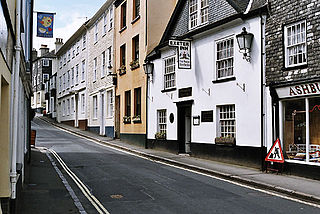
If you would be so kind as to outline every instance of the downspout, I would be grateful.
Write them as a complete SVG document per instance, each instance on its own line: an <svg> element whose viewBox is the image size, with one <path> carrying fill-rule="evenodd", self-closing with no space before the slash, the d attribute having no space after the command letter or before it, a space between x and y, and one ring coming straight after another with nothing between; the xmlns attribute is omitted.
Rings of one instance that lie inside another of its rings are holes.
<svg viewBox="0 0 320 214"><path fill-rule="evenodd" d="M265 75L265 69L264 65L265 61L265 51L264 47L265 39L265 33L264 29L265 27L265 23L264 18L260 12L260 21L261 33L260 31L261 37L261 83L261 169L263 172L265 165L264 167L265 150L264 152L265 140L266 133L265 126L266 126L265 121Z"/></svg>
<svg viewBox="0 0 320 214"><path fill-rule="evenodd" d="M146 74L146 96L145 100L146 104L146 123L145 121L146 126L145 143L145 149L148 149L148 84L149 74ZM145 8L146 14L146 19L145 36L145 48L147 49L146 52L148 51L148 46L147 42L148 38L148 6L148 0L146 0L145 3L146 10Z"/></svg>
<svg viewBox="0 0 320 214"><path fill-rule="evenodd" d="M11 190L11 199L15 199L16 197L16 191L17 175L16 168L17 154L18 134L19 108L18 110L19 104L19 86L20 60L21 44L20 40L21 16L20 18L21 10L21 2L20 0L16 0L16 41L15 52L16 50L15 57L16 59L15 64L15 68L13 74L14 87L13 96L14 101L13 99L14 104L13 109L13 126L12 147L12 151L11 170L10 174Z"/></svg>

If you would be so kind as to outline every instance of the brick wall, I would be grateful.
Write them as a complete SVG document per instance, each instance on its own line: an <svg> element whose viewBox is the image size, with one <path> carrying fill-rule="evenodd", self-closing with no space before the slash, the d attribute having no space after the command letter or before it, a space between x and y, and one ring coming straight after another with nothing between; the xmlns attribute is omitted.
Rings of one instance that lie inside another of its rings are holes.
<svg viewBox="0 0 320 214"><path fill-rule="evenodd" d="M316 0L270 0L270 17L268 17L266 25L266 66L267 84L273 82L282 83L305 79L311 79L315 77L320 77L320 66L318 66L320 53L320 21L319 17L320 13L320 1ZM297 22L302 20L306 20L307 37L307 66L299 68L284 69L284 65L283 26L292 23Z"/></svg>

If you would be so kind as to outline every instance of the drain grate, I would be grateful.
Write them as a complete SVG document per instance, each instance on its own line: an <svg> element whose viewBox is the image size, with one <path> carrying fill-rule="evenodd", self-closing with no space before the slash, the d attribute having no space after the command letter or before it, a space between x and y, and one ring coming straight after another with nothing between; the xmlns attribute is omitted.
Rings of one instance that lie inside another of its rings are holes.
<svg viewBox="0 0 320 214"><path fill-rule="evenodd" d="M124 197L121 195L117 194L115 195L114 195L109 196L113 199L120 199Z"/></svg>

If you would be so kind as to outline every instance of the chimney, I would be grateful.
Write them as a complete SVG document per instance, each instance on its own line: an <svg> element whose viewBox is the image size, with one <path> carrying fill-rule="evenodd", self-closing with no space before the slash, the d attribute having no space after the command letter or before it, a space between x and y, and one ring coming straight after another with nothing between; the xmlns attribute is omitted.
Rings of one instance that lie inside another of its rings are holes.
<svg viewBox="0 0 320 214"><path fill-rule="evenodd" d="M56 38L55 46L56 46L55 50L56 54L61 47L62 47L63 43L63 39L61 38Z"/></svg>
<svg viewBox="0 0 320 214"><path fill-rule="evenodd" d="M32 51L32 61L36 60L37 58L37 53L36 49L33 48Z"/></svg>
<svg viewBox="0 0 320 214"><path fill-rule="evenodd" d="M49 52L49 47L48 49L47 45L43 45L43 43L40 48L40 52L41 56L42 56L47 53Z"/></svg>

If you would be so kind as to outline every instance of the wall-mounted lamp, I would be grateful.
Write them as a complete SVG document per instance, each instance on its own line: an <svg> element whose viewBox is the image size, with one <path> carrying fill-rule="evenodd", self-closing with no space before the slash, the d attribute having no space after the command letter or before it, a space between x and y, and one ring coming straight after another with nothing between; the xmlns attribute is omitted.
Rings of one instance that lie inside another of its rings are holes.
<svg viewBox="0 0 320 214"><path fill-rule="evenodd" d="M153 73L154 67L154 63L151 63L148 59L148 62L147 60L145 64L143 64L143 65L145 73L145 74L150 75L154 74Z"/></svg>
<svg viewBox="0 0 320 214"><path fill-rule="evenodd" d="M243 53L243 58L250 62L251 57L250 57L249 53L251 52L251 48L254 35L251 33L249 33L247 32L245 26L244 28L243 26L242 31L240 34L236 35L236 37L239 47L241 53Z"/></svg>

